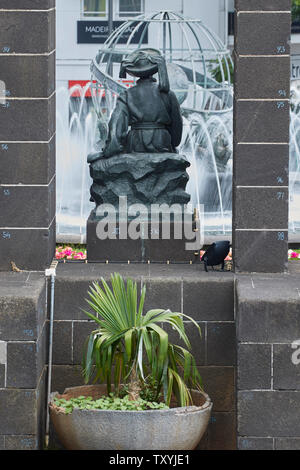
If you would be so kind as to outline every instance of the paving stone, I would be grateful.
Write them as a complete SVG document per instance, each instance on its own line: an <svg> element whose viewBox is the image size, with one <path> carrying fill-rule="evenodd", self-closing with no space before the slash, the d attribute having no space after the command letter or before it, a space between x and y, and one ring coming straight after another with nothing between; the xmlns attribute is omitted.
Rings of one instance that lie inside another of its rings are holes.
<svg viewBox="0 0 300 470"><path fill-rule="evenodd" d="M240 276L237 280L237 331L238 341L243 342L268 343L291 343L297 339L297 332L300 332L299 297L298 290L298 279L293 280L287 276L271 275L253 275L251 276Z"/></svg>
<svg viewBox="0 0 300 470"><path fill-rule="evenodd" d="M5 47L7 52L11 53L45 53L53 51L55 48L55 11L53 10L49 12L43 11L30 12L16 11L5 11L1 12L0 21L0 43Z"/></svg>
<svg viewBox="0 0 300 470"><path fill-rule="evenodd" d="M155 309L159 308L164 309L169 309L174 312L181 312L181 278L171 278L169 279L165 278L160 279L146 279L143 283L143 285L146 285L146 296L144 310L146 312L151 309Z"/></svg>
<svg viewBox="0 0 300 470"><path fill-rule="evenodd" d="M47 411L47 393L48 369L45 367L41 376L36 393L37 395L37 402L36 406L37 410L37 433L36 431L37 447L40 449L44 449L45 443L46 415Z"/></svg>
<svg viewBox="0 0 300 470"><path fill-rule="evenodd" d="M235 63L235 96L239 99L280 99L289 97L290 83L290 58L278 56L268 57L242 57L236 56Z"/></svg>
<svg viewBox="0 0 300 470"><path fill-rule="evenodd" d="M285 230L288 226L288 215L289 193L288 188L257 188L236 188L235 193L235 227L241 229L280 229ZM269 211L270 207L273 207L276 212L276 216L274 219L274 211Z"/></svg>
<svg viewBox="0 0 300 470"><path fill-rule="evenodd" d="M6 100L6 106L0 106L0 140L4 142L11 141L30 141L49 142L55 131L55 95L52 95L52 97L48 99L42 99L30 100L26 99L22 100Z"/></svg>
<svg viewBox="0 0 300 470"><path fill-rule="evenodd" d="M68 321L54 321L53 328L53 364L72 364L72 322Z"/></svg>
<svg viewBox="0 0 300 470"><path fill-rule="evenodd" d="M264 389L271 389L271 345L257 344L240 344L238 346L238 389L241 390Z"/></svg>
<svg viewBox="0 0 300 470"><path fill-rule="evenodd" d="M37 416L36 401L36 392L33 390L3 389L0 392L0 400L1 404L0 411L0 434L11 435L21 434L35 434L37 429L37 424L36 420Z"/></svg>
<svg viewBox="0 0 300 470"><path fill-rule="evenodd" d="M46 319L46 294L44 274L15 273L11 272L9 273L0 273L0 340L5 341L13 340L26 341L33 341L37 339L38 335L38 330L40 331Z"/></svg>
<svg viewBox="0 0 300 470"><path fill-rule="evenodd" d="M288 236L286 231L248 231L246 230L242 231L234 230L233 236L234 242L234 252L233 256L235 269L236 272L269 273L280 273L288 271Z"/></svg>
<svg viewBox="0 0 300 470"><path fill-rule="evenodd" d="M300 407L300 392L282 391L242 391L238 393L238 433L243 436L262 437L276 436L279 437L289 437L298 436L300 432L300 424L298 414L294 412Z"/></svg>
<svg viewBox="0 0 300 470"><path fill-rule="evenodd" d="M87 320L87 315L82 311L85 310L91 311L86 301L89 298L87 293L93 281L72 280L68 281L57 277L55 289L55 318L58 320L76 320L80 319Z"/></svg>
<svg viewBox="0 0 300 470"><path fill-rule="evenodd" d="M296 438L276 438L275 441L275 450L300 450L300 438L298 437L294 437Z"/></svg>
<svg viewBox="0 0 300 470"><path fill-rule="evenodd" d="M1 161L3 162L1 169L0 184L48 184L52 179L55 173L55 138L53 138L49 144L31 143L11 143L3 144L5 147L0 146Z"/></svg>
<svg viewBox="0 0 300 470"><path fill-rule="evenodd" d="M220 412L225 412L234 411L235 407L235 371L233 367L224 367L206 366L204 367L199 367L199 372L202 378L204 391L210 396L213 403L213 411Z"/></svg>
<svg viewBox="0 0 300 470"><path fill-rule="evenodd" d="M207 277L200 277L192 279L188 279L184 278L183 283L183 305L184 313L192 317L197 321L211 321L215 320L220 321L230 321L234 319L233 291L234 292L232 275L227 276L225 272L220 275L209 273Z"/></svg>
<svg viewBox="0 0 300 470"><path fill-rule="evenodd" d="M289 148L287 144L283 145L271 145L273 144L263 145L258 144L256 145L243 145L235 144L235 170L234 181L236 185L245 186L287 186L288 184L289 173L288 169L289 155Z"/></svg>
<svg viewBox="0 0 300 470"><path fill-rule="evenodd" d="M216 413L212 412L211 419L209 425L208 432L209 438L209 450L236 450L236 418L234 413Z"/></svg>
<svg viewBox="0 0 300 470"><path fill-rule="evenodd" d="M8 92L10 97L19 97L23 98L29 97L36 98L49 97L55 90L55 53L53 53L48 56L21 56L12 55L6 56L1 56L1 79L5 84L6 92Z"/></svg>
<svg viewBox="0 0 300 470"><path fill-rule="evenodd" d="M291 20L290 13L262 13L237 13L235 47L237 54L246 55L277 55L289 54L290 50Z"/></svg>
<svg viewBox="0 0 300 470"><path fill-rule="evenodd" d="M0 271L11 271L11 261L14 261L17 266L22 270L43 271L48 268L55 254L55 220L53 220L49 228L33 229L18 229L14 228L4 229L0 229L0 250L1 254L0 263Z"/></svg>
<svg viewBox="0 0 300 470"><path fill-rule="evenodd" d="M273 439L271 438L259 438L243 437L239 437L238 440L238 449L241 450L273 450Z"/></svg>
<svg viewBox="0 0 300 470"><path fill-rule="evenodd" d="M34 389L37 384L37 358L36 343L28 342L8 342L7 349L7 387Z"/></svg>
<svg viewBox="0 0 300 470"><path fill-rule="evenodd" d="M11 226L16 227L28 227L32 228L39 227L48 227L55 216L55 207L53 203L53 194L55 194L55 177L49 186L16 186L10 187L4 186L0 186L0 203L1 207L0 222L0 227L7 227ZM27 201L26 205L20 205L20 201L24 201Z"/></svg>
<svg viewBox="0 0 300 470"><path fill-rule="evenodd" d="M142 274L148 274L143 265L121 265L109 264L111 265L73 263L72 265L63 263L58 265L55 292L55 318L58 320L87 320L87 316L82 310L92 311L86 301L87 300L89 288L95 280L101 284L101 276L109 283L111 274L117 271L125 277L130 277L135 281L140 281ZM140 283L138 288L140 291Z"/></svg>
<svg viewBox="0 0 300 470"><path fill-rule="evenodd" d="M55 0L24 0L22 1L22 5L20 7L20 0L1 0L1 8L6 9L23 9L29 10L34 9L41 10L45 9L45 10L56 7L55 6Z"/></svg>
<svg viewBox="0 0 300 470"><path fill-rule="evenodd" d="M288 101L277 101L236 101L234 110L235 128L234 141L240 143L289 143L289 114L290 110Z"/></svg>
<svg viewBox="0 0 300 470"><path fill-rule="evenodd" d="M235 0L235 8L239 11L289 11L291 7L291 0L249 0Z"/></svg>
<svg viewBox="0 0 300 470"><path fill-rule="evenodd" d="M222 322L209 322L207 325L207 365L219 365L230 366L235 365L236 361L236 338L235 323L233 322L226 323Z"/></svg>
<svg viewBox="0 0 300 470"><path fill-rule="evenodd" d="M274 381L274 389L283 390L300 390L300 344L297 349L292 349L291 344L274 344L273 349L273 359ZM299 331L298 337L300 334L300 329ZM295 330L295 337L297 333Z"/></svg>
<svg viewBox="0 0 300 470"><path fill-rule="evenodd" d="M37 356L37 384L40 384L42 374L45 372L46 363L47 364L49 359L48 355L49 351L49 333L48 324L49 323L45 322L39 336L38 340L36 344Z"/></svg>
<svg viewBox="0 0 300 470"><path fill-rule="evenodd" d="M25 435L7 435L9 436L5 436L5 450L37 450L38 448L37 444L37 440L35 436Z"/></svg>

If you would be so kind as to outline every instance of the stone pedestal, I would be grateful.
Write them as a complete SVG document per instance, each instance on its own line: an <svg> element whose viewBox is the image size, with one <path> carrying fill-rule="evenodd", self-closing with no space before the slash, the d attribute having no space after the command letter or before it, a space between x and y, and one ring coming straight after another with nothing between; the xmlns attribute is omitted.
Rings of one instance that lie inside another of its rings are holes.
<svg viewBox="0 0 300 470"><path fill-rule="evenodd" d="M87 222L87 253L89 262L134 262L145 263L149 262L172 263L195 263L200 262L200 256L199 254L200 246L195 244L196 238L199 234L197 230L195 222L178 222L170 217L170 223L163 221L161 217L159 222L154 224L148 219L143 221L139 224L132 219L117 220L116 224L114 220L112 220L106 224L103 218L97 217L94 210L91 213ZM107 239L102 239L98 237L103 235L104 228L107 233ZM186 237L190 235L194 237L191 239ZM188 245L193 243L193 247Z"/></svg>
<svg viewBox="0 0 300 470"><path fill-rule="evenodd" d="M90 164L90 174L93 179L93 184L91 188L91 195L96 204L112 204L117 207L120 195L126 196L128 205L135 204L144 204L148 206L152 204L184 204L188 203L190 199L190 195L186 193L185 188L189 178L186 169L190 164L184 155L166 152L166 153L127 153L118 154L109 158L100 158ZM90 154L89 158L93 158Z"/></svg>
<svg viewBox="0 0 300 470"><path fill-rule="evenodd" d="M196 231L193 232L192 213L187 221L183 215L188 211L187 205L191 197L185 190L188 179L187 168L190 164L183 154L167 153L142 153L118 154L109 158L99 158L99 154L89 155L90 167L90 172L93 182L91 189L91 197L95 202L97 207L92 211L87 223L87 250L89 262L97 261L106 262L187 262L191 263L199 261L200 244L188 247L186 243L195 239ZM132 218L138 216L139 220ZM176 215L172 215L174 210Z"/></svg>

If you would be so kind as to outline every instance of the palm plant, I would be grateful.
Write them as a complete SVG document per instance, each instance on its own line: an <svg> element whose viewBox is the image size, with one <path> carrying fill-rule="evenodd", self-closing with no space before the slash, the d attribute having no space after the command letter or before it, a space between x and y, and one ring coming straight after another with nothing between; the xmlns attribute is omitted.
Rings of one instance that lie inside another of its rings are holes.
<svg viewBox="0 0 300 470"><path fill-rule="evenodd" d="M191 318L181 313L160 309L150 310L144 316L143 312L146 290L145 285L142 289L139 303L138 304L137 284L128 278L126 287L121 275L117 273L111 275L111 289L102 277L102 289L96 281L90 289L88 303L95 313L85 312L89 317L97 323L98 328L89 335L86 342L83 363L83 375L87 384L92 378L94 382L106 382L108 394L111 392L112 378L113 374L114 392L119 395L121 384L127 384L130 400L137 400L140 396L142 387L148 384L154 384L154 392L155 401L159 399L162 391L166 405L170 404L172 396L176 398L179 406L186 406L192 403L190 388L201 388L201 378L197 370L194 358L190 351L191 347L190 342L186 334L183 319L185 317L194 324L201 334L199 325ZM162 329L163 324L172 326L177 332L187 348L170 343L167 332Z"/></svg>

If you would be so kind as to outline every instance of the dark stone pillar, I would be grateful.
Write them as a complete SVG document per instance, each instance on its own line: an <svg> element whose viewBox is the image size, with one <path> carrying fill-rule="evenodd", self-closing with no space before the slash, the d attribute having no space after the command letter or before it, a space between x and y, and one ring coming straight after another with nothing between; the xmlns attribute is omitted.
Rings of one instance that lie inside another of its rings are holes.
<svg viewBox="0 0 300 470"><path fill-rule="evenodd" d="M46 293L46 282L43 273L2 273L0 275L0 413L0 450L21 450L42 449L44 444L46 409L46 386L47 326Z"/></svg>
<svg viewBox="0 0 300 470"><path fill-rule="evenodd" d="M0 79L5 88L6 97L1 99L0 108L0 258L0 270L9 270L11 260L22 270L43 270L50 262L53 256L55 247L55 0L2 0L0 15Z"/></svg>
<svg viewBox="0 0 300 470"><path fill-rule="evenodd" d="M288 234L288 181L289 139L290 27L291 0L236 0L235 75L233 211L233 239L235 272L281 273L287 270ZM249 450L300 449L300 428L296 411L299 407L299 366L297 361L293 361L293 342L299 338L299 306L298 277L274 274L251 274L251 276L236 276L235 310L237 327L237 448Z"/></svg>
<svg viewBox="0 0 300 470"><path fill-rule="evenodd" d="M288 197L289 130L290 46L291 19L290 14L291 4L290 0L236 0L236 19L235 50L234 151L233 180L233 243L235 272L283 272L287 270L288 234Z"/></svg>
<svg viewBox="0 0 300 470"><path fill-rule="evenodd" d="M249 276L238 276L236 283L237 351L238 360L237 367L237 406L238 448L248 450L300 450L300 425L299 418L300 396L300 366L299 362L300 350L299 334L300 330L300 321L299 272L296 276L256 274Z"/></svg>
<svg viewBox="0 0 300 470"><path fill-rule="evenodd" d="M10 271L12 261L23 271L40 271L50 264L55 248L55 0L2 0L0 14L0 89L6 91L0 97L0 271ZM13 272L1 272L0 278L0 449L11 450L21 450L42 449L44 445L46 406L46 376L47 326L46 285L44 273Z"/></svg>

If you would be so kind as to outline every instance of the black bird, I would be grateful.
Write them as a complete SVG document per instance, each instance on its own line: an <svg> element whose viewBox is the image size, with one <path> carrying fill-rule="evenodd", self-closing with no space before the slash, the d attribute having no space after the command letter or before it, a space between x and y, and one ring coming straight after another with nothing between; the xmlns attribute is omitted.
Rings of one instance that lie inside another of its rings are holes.
<svg viewBox="0 0 300 470"><path fill-rule="evenodd" d="M205 271L208 272L207 266L214 266L222 264L222 271L224 271L224 265L225 265L224 261L228 254L230 249L230 242L228 241L218 241L220 242L215 242L210 245L201 258L201 261L203 261L205 266Z"/></svg>

